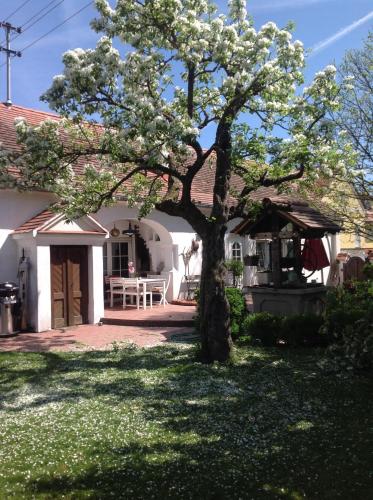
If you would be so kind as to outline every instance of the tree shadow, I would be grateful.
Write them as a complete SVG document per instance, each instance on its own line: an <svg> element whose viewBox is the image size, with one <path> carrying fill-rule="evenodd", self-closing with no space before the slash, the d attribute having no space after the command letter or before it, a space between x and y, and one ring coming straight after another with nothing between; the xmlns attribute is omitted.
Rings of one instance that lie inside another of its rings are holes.
<svg viewBox="0 0 373 500"><path fill-rule="evenodd" d="M64 494L69 498L205 498L209 499L244 498L340 498L369 498L372 485L367 479L368 455L373 451L371 442L367 441L361 414L367 411L367 401L372 389L371 381L364 380L342 383L334 378L326 378L315 366L315 352L298 350L296 357L292 351L273 349L255 349L234 366L204 366L194 362L190 350L165 347L145 350L129 349L107 352L93 352L76 355L38 353L43 361L42 368L26 370L22 380L39 388L41 393L51 385L51 389L46 398L41 397L9 411L30 410L57 400L66 404L99 399L104 395L107 407L141 405L144 429L139 428L140 435L127 436L124 444L104 438L86 449L84 468L73 473L39 474L27 483L28 493L54 499ZM53 396L53 380L57 380L63 389ZM146 382L147 374L156 374L151 385ZM350 464L346 460L346 449L355 459ZM148 428L157 429L154 433L146 434Z"/></svg>

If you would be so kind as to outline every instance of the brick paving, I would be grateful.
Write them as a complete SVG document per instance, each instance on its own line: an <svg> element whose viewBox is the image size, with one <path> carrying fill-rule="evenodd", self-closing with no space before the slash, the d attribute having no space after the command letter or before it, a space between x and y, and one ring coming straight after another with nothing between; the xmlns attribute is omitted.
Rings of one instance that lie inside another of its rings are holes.
<svg viewBox="0 0 373 500"><path fill-rule="evenodd" d="M172 304L167 304L165 307L157 305L152 308L148 307L144 310L143 308L138 309L134 306L127 305L124 310L121 305L116 305L112 308L105 308L104 317L102 321L106 324L139 326L143 327L147 326L162 327L168 326L172 327L177 326L188 326L192 327L196 309L195 306L184 306Z"/></svg>
<svg viewBox="0 0 373 500"><path fill-rule="evenodd" d="M161 344L165 342L181 341L189 337L193 337L194 329L183 327L145 327L147 328L128 326L104 325L83 325L79 326L58 330L52 330L40 333L21 333L15 336L9 337L0 337L0 351L32 352L53 351L77 351L111 349L113 342L119 343L122 342L133 343L141 347L149 347Z"/></svg>
<svg viewBox="0 0 373 500"><path fill-rule="evenodd" d="M157 306L145 310L128 307L124 310L120 307L105 309L105 317L114 321L118 320L120 324L83 325L38 333L31 332L21 333L14 336L0 337L0 351L34 352L49 351L75 351L97 349L110 349L113 343L133 343L141 347L151 347L165 342L182 341L194 336L194 329L184 325L192 325L195 312L195 306L178 306L170 304L165 307ZM125 327L122 322L126 322L130 323ZM167 326L161 326L162 322Z"/></svg>

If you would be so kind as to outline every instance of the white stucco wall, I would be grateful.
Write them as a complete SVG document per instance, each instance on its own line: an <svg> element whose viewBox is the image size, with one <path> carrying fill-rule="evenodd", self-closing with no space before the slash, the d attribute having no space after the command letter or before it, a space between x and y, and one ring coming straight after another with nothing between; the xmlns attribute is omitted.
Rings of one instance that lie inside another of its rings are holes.
<svg viewBox="0 0 373 500"><path fill-rule="evenodd" d="M37 306L33 312L31 317L32 325L37 333L51 329L51 290L50 245L37 245L36 250L36 274L37 278L36 283L38 301L37 302ZM32 286L35 287L35 284L32 279Z"/></svg>
<svg viewBox="0 0 373 500"><path fill-rule="evenodd" d="M88 316L89 323L93 324L99 322L104 315L103 277L103 250L102 245L91 245L88 250L88 279L89 293Z"/></svg>
<svg viewBox="0 0 373 500"><path fill-rule="evenodd" d="M18 227L23 223L49 206L53 199L51 195L41 192L35 193L22 193L12 190L0 190L0 282L7 281L14 281L17 279L18 259L17 246L14 240L10 235L12 231Z"/></svg>

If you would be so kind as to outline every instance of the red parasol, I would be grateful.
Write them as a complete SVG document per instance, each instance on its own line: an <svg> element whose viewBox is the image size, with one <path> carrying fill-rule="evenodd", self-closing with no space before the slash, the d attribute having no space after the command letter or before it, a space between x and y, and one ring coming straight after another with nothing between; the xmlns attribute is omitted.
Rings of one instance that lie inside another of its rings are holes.
<svg viewBox="0 0 373 500"><path fill-rule="evenodd" d="M304 245L301 257L303 268L309 271L316 271L329 266L330 264L329 260L325 251L325 249L321 239L306 239Z"/></svg>

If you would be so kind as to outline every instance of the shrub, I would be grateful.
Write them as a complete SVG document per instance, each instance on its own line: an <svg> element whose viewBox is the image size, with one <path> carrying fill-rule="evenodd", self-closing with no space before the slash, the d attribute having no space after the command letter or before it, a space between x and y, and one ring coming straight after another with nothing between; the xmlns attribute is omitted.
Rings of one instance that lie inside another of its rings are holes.
<svg viewBox="0 0 373 500"><path fill-rule="evenodd" d="M282 321L281 338L287 345L294 346L309 345L313 346L320 345L325 345L327 342L327 336L321 334L320 330L323 324L323 318L315 314L308 313L306 314L302 314L287 316L283 317Z"/></svg>
<svg viewBox="0 0 373 500"><path fill-rule="evenodd" d="M230 307L231 333L233 338L238 338L240 331L242 322L247 314L246 307L245 298L241 290L234 288L226 288L226 294Z"/></svg>
<svg viewBox="0 0 373 500"><path fill-rule="evenodd" d="M373 280L373 263L369 262L371 263L366 263L363 268L363 273L365 278L369 280Z"/></svg>
<svg viewBox="0 0 373 500"><path fill-rule="evenodd" d="M326 367L333 370L345 369L352 370L373 370L373 281L351 283L348 288L340 287L328 293L323 330L328 336L332 344L326 351L327 358L321 363Z"/></svg>
<svg viewBox="0 0 373 500"><path fill-rule="evenodd" d="M276 345L279 339L281 331L281 321L283 317L266 312L261 312L248 315L244 320L241 329L242 335L251 337L254 343L258 341L264 346L271 346Z"/></svg>
<svg viewBox="0 0 373 500"><path fill-rule="evenodd" d="M323 323L323 319L313 314L303 314L287 316L276 315L266 312L252 314L245 318L242 324L240 342L241 338L245 338L244 343L249 343L246 337L250 337L254 343L258 341L264 346L274 346L280 343L290 346L315 345L325 344L325 336L320 335L319 330Z"/></svg>
<svg viewBox="0 0 373 500"><path fill-rule="evenodd" d="M357 321L354 325L347 325L341 330L338 342L334 343L328 348L326 353L327 357L322 363L323 366L334 371L345 370L368 371L373 369L373 322L365 318Z"/></svg>
<svg viewBox="0 0 373 500"><path fill-rule="evenodd" d="M359 320L365 317L373 314L373 303L372 299L373 289L373 282L360 282L350 283L345 287L338 287L333 289L328 292L326 300L326 306L324 316L324 323L323 330L330 338L330 340L334 342L338 340L345 326L353 325Z"/></svg>
<svg viewBox="0 0 373 500"><path fill-rule="evenodd" d="M247 313L246 308L245 298L241 290L234 288L226 288L226 295L230 306L230 310L231 332L233 338L237 338L240 332L240 326L245 317ZM199 302L199 296L200 294L198 289L195 294L195 299L197 302L197 314L195 320L195 326L197 330L199 330L200 320L198 308Z"/></svg>

